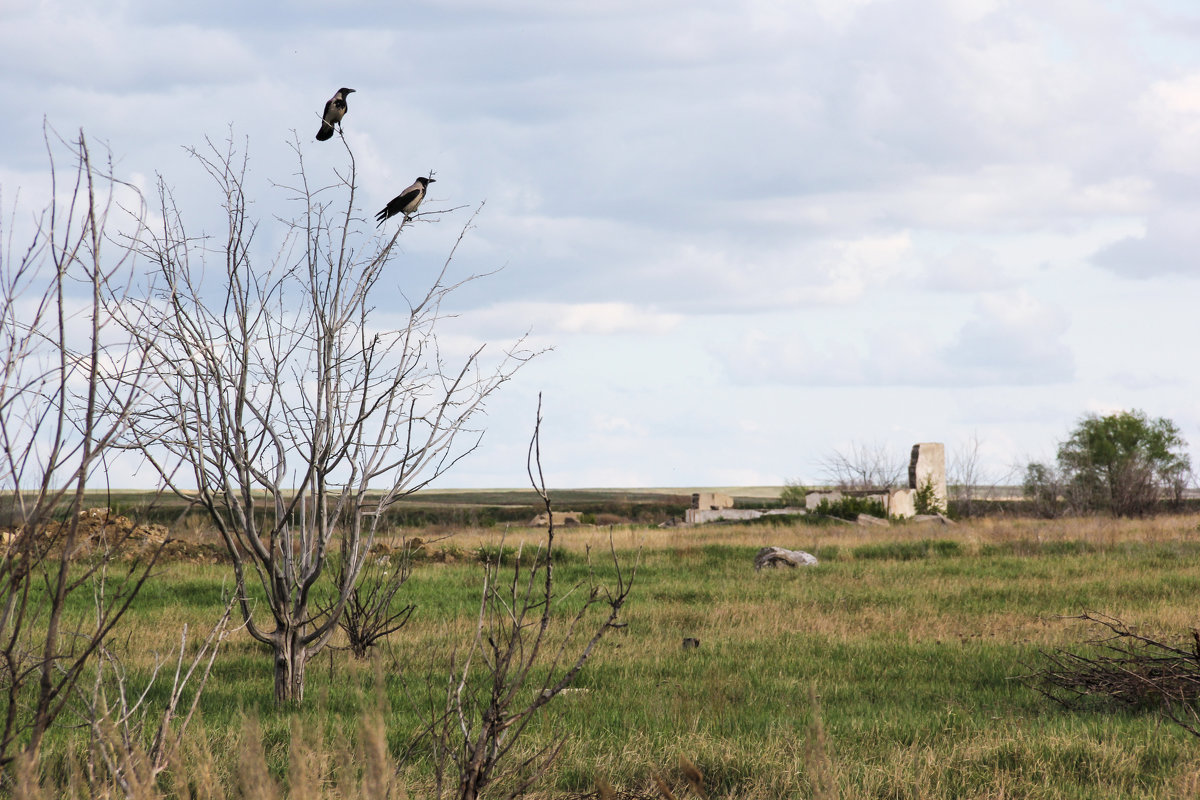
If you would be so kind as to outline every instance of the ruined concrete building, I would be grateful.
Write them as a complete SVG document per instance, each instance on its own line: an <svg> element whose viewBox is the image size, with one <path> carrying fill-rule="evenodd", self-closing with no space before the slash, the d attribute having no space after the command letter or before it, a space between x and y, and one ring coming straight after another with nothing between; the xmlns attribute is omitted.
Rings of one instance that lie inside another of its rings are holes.
<svg viewBox="0 0 1200 800"><path fill-rule="evenodd" d="M733 507L734 503L732 496L715 492L698 492L692 494L691 508L698 510L719 510Z"/></svg>
<svg viewBox="0 0 1200 800"><path fill-rule="evenodd" d="M831 490L809 492L806 496L806 508L811 511L824 499L835 502L848 494L877 500L883 504L889 516L902 517L916 516L915 496L918 489L929 483L933 488L933 498L936 504L945 510L948 496L947 490L944 443L919 443L912 446L908 475L908 488L885 489L850 492Z"/></svg>
<svg viewBox="0 0 1200 800"><path fill-rule="evenodd" d="M553 511L553 522L556 527L576 527L582 524L581 518L583 513L574 511ZM550 522L550 516L544 512L536 516L528 523L531 527L544 526L548 526Z"/></svg>
<svg viewBox="0 0 1200 800"><path fill-rule="evenodd" d="M912 517L916 515L916 491L928 484L932 486L933 501L945 510L948 498L946 481L945 450L943 443L919 443L912 446L907 488L854 491L826 490L808 492L805 498L806 511L813 511L823 498L835 503L847 495L877 500L883 505L888 515L894 517ZM708 522L756 519L763 516L775 514L796 513L794 509L779 509L768 511L749 509L734 509L733 497L715 492L697 492L692 494L691 508L685 510L685 524L698 524Z"/></svg>

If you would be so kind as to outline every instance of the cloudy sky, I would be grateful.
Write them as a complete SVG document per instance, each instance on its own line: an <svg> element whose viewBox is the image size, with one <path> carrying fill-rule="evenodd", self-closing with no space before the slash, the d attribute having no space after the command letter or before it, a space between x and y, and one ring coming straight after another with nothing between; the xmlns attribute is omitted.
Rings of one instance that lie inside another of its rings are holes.
<svg viewBox="0 0 1200 800"><path fill-rule="evenodd" d="M345 149L313 141L322 104L340 85L355 88L344 129L359 166L365 217L420 174L437 173L428 208L467 207L404 231L395 289L445 257L473 208L485 203L454 264L464 273L503 269L457 294L447 342L505 344L529 329L535 346L554 348L524 368L489 407L485 443L442 486L523 486L525 448L540 391L544 397L543 460L551 486L728 486L820 481L827 456L867 442L904 456L914 441L943 441L950 454L977 440L987 475L1001 480L1015 464L1048 456L1082 414L1136 408L1173 419L1200 454L1200 310L1200 9L1190 0L636 0L447 0L427 3L317 2L0 0L0 193L5 211L37 204L48 193L43 121L111 147L118 174L151 191L158 174L183 198L204 198L212 183L182 149L210 139L248 141L258 208L268 222L287 196L269 187L294 173L293 134L317 175L345 166Z"/></svg>

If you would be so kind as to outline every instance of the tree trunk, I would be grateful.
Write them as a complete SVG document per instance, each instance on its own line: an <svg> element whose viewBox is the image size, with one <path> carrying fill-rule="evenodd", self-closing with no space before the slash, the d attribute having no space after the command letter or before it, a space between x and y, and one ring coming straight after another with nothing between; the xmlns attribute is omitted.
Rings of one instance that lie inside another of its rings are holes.
<svg viewBox="0 0 1200 800"><path fill-rule="evenodd" d="M303 700L304 672L308 654L307 649L299 642L301 630L289 628L277 632L273 644L275 668L274 696L277 705L298 704Z"/></svg>

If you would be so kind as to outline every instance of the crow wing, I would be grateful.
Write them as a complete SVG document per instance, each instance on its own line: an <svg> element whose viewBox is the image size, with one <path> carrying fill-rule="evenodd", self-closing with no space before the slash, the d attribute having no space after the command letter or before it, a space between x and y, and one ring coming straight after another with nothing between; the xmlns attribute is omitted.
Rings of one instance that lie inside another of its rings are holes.
<svg viewBox="0 0 1200 800"><path fill-rule="evenodd" d="M376 216L378 224L395 215L410 209L410 205L421 196L421 188L410 188L387 203L384 209L379 212Z"/></svg>
<svg viewBox="0 0 1200 800"><path fill-rule="evenodd" d="M347 111L347 106L343 99L336 96L325 103L323 110L321 128L316 136L316 140L323 141L330 139L334 132L334 124L339 123Z"/></svg>

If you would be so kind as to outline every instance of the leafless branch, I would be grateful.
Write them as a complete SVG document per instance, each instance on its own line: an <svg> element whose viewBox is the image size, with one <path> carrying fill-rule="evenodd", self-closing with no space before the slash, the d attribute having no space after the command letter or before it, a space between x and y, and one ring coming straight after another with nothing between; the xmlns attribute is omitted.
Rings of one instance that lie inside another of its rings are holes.
<svg viewBox="0 0 1200 800"><path fill-rule="evenodd" d="M398 552L383 551L369 558L359 576L357 584L352 588L338 623L346 636L349 650L358 659L366 658L370 650L406 625L416 608L415 603L402 604L397 596L411 575L413 541L404 539ZM340 591L347 579L342 562L338 561L334 569L334 584Z"/></svg>

